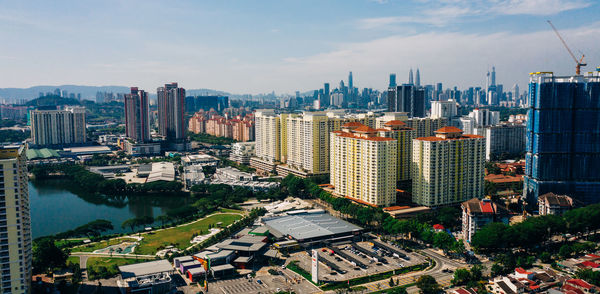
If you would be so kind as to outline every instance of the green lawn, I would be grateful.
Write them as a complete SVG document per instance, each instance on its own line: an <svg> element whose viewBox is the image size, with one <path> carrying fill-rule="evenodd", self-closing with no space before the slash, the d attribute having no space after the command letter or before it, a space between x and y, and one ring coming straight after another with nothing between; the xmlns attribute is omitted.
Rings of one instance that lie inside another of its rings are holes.
<svg viewBox="0 0 600 294"><path fill-rule="evenodd" d="M67 260L67 263L78 264L80 263L80 258L77 256L69 256Z"/></svg>
<svg viewBox="0 0 600 294"><path fill-rule="evenodd" d="M124 238L105 240L84 245L77 246L72 249L72 252L92 252L96 250L100 249L113 245L119 244L125 242L134 242L137 240L132 238L126 238L127 237Z"/></svg>
<svg viewBox="0 0 600 294"><path fill-rule="evenodd" d="M110 278L119 274L118 266L131 264L144 262L149 260L145 259L118 258L96 257L90 257L87 261L87 268L88 278L91 280L106 278Z"/></svg>
<svg viewBox="0 0 600 294"><path fill-rule="evenodd" d="M242 214L245 212L241 210L240 210L225 208L221 208L220 211L222 213L237 213Z"/></svg>
<svg viewBox="0 0 600 294"><path fill-rule="evenodd" d="M107 268L110 268L114 265L118 266L131 264L144 262L149 260L145 259L123 258L96 257L89 257L86 262L87 267L103 266Z"/></svg>
<svg viewBox="0 0 600 294"><path fill-rule="evenodd" d="M208 233L208 227L210 223L214 225L219 222L222 222L222 226L224 227L242 218L242 215L228 214L216 214L191 224L167 229L153 233L143 234L144 239L141 241L139 246L135 248L135 253L145 255L152 255L156 253L158 248L173 245L180 249L184 249L192 245L190 242L194 234L204 234Z"/></svg>

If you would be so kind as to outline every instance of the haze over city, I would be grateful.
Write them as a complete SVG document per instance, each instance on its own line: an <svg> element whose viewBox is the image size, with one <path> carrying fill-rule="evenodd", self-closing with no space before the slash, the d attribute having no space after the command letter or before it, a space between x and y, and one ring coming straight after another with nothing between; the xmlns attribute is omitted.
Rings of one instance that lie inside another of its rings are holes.
<svg viewBox="0 0 600 294"><path fill-rule="evenodd" d="M441 82L445 85L463 87L485 84L485 74L492 66L496 66L498 81L506 85L519 84L524 89L530 71L553 71L558 74L572 74L574 69L572 60L547 23L551 19L576 53L583 52L589 64L599 63L600 52L596 37L600 34L600 4L595 1L578 0L494 1L365 1L261 1L257 2L133 1L28 2L2 1L0 15L0 37L3 41L0 58L4 71L0 72L1 87L28 87L38 85L137 85L152 92L160 85L168 81L176 81L188 88L206 88L238 93L290 93L320 88L323 82L336 83L353 70L357 87L385 88L388 73L397 72L399 82L406 81L409 68L420 68L423 85Z"/></svg>

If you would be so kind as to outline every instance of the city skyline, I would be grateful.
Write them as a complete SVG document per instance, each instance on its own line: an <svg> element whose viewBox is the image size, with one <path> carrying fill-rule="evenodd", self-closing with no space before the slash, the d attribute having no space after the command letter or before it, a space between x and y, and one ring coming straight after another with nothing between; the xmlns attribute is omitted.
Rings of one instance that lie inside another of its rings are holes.
<svg viewBox="0 0 600 294"><path fill-rule="evenodd" d="M404 82L410 69L420 69L422 85L440 83L461 88L485 85L485 73L496 65L497 84L525 86L530 71L554 70L560 76L574 73L573 61L545 20L551 19L575 53L583 52L589 65L583 72L592 71L600 62L600 52L593 39L600 31L600 22L595 21L600 5L590 1L568 0L509 1L458 1L434 3L427 1L365 1L319 3L311 6L305 2L264 2L251 4L240 2L235 6L219 3L195 3L181 2L169 5L156 2L51 3L3 3L4 9L0 16L0 34L7 44L0 51L0 57L6 70L1 77L4 82L3 87L28 87L41 84L136 85L150 90L166 81L177 81L186 88L207 88L239 93L290 93L320 88L324 82L335 84L352 70L355 87L386 89L389 73L397 73L399 85ZM141 18L129 17L132 11L145 16ZM169 35L172 41L164 42L164 35ZM164 21L154 22L159 17Z"/></svg>

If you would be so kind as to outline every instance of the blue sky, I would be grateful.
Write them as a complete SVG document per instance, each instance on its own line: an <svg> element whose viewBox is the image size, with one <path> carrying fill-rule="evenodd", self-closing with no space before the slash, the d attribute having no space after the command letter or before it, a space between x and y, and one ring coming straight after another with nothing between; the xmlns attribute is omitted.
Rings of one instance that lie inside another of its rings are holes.
<svg viewBox="0 0 600 294"><path fill-rule="evenodd" d="M290 93L320 88L325 81L337 85L352 69L357 87L386 88L389 73L396 72L400 81L406 80L409 68L420 68L423 83L444 82L444 87L484 85L486 69L496 66L498 82L508 88L517 83L525 90L529 71L553 71L560 74L572 74L575 64L545 21L550 18L577 55L580 49L585 55L591 70L600 64L600 2L588 0L484 0L474 1L452 0L431 1L427 0L401 1L397 0L241 1L0 1L0 88L66 84L139 86L151 92L166 82L177 81L185 88L208 88L240 93L262 93L267 92Z"/></svg>

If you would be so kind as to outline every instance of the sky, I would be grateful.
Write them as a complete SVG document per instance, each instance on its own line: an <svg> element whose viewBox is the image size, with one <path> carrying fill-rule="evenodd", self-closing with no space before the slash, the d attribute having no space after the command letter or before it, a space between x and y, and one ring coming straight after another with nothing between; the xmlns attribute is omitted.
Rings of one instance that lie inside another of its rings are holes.
<svg viewBox="0 0 600 294"><path fill-rule="evenodd" d="M389 73L396 73L400 82L407 82L410 68L420 68L422 84L443 83L444 87L485 86L485 73L495 65L498 81L508 90L516 83L525 90L529 72L551 71L561 75L574 74L575 63L545 20L551 20L578 58L584 52L588 65L585 72L593 70L600 65L600 0L353 0L169 1L136 0L124 1L10 1L0 0L0 88L71 84L99 86L104 85L138 86L152 93L163 84L174 81L189 89L206 88L238 93L291 93L321 88L324 82L336 85L352 71L356 87L387 88Z"/></svg>

